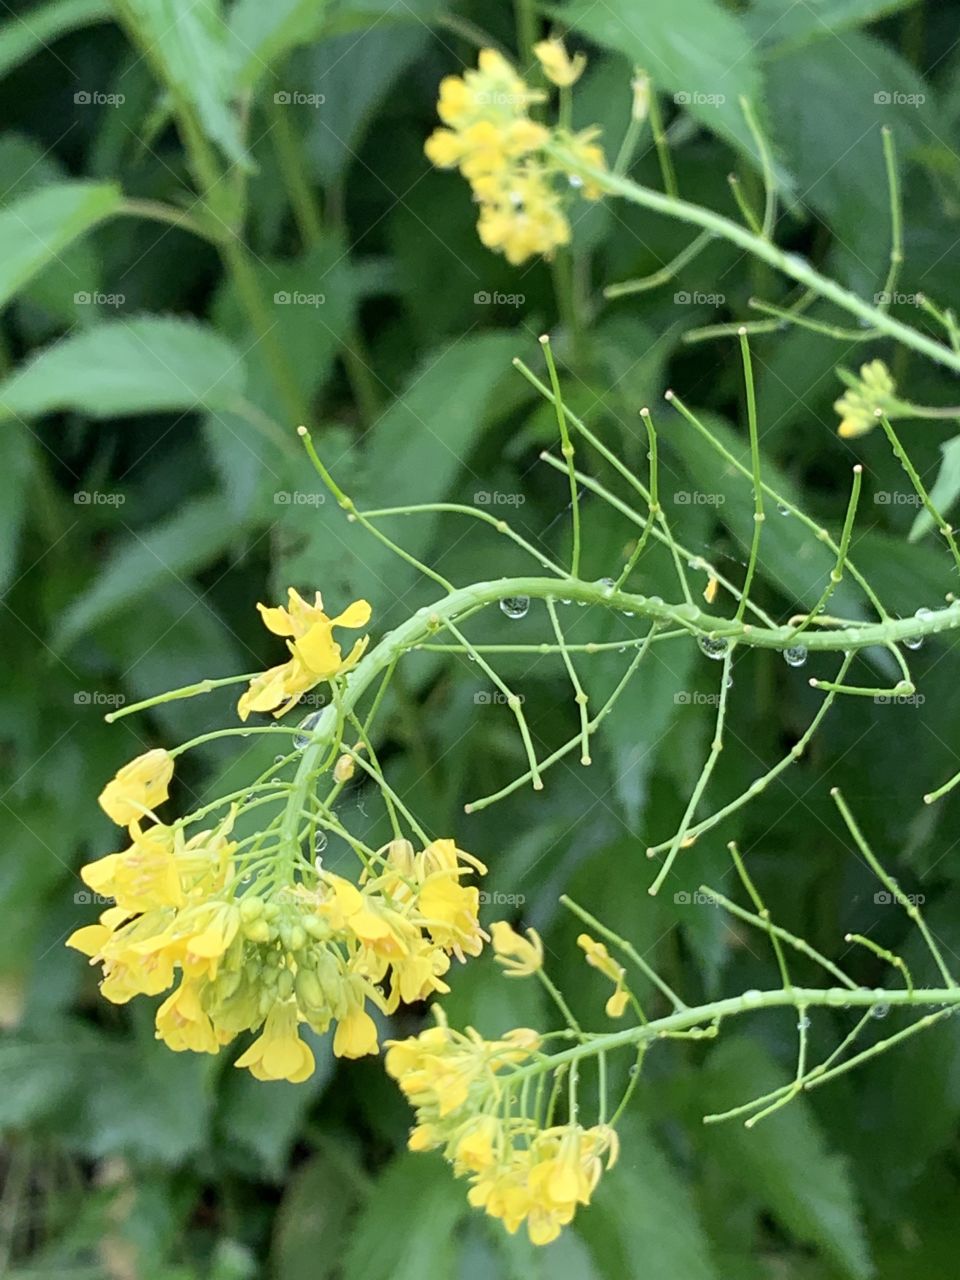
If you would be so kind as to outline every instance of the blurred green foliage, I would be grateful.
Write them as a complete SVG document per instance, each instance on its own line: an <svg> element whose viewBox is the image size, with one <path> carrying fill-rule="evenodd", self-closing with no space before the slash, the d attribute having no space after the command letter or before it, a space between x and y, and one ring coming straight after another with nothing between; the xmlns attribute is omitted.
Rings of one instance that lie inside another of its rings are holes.
<svg viewBox="0 0 960 1280"><path fill-rule="evenodd" d="M671 383L743 450L741 384L733 342L684 343L686 330L747 315L751 295L784 304L785 285L718 243L660 290L606 304L602 285L659 269L690 239L682 226L621 204L578 209L571 257L512 270L478 244L466 187L422 158L440 77L474 61L477 40L515 49L515 13L507 0L59 0L2 8L0 165L0 578L2 582L0 928L0 1117L6 1136L0 1209L0 1270L13 1277L139 1277L143 1280L395 1280L489 1276L671 1280L924 1280L956 1274L959 1080L953 1023L747 1131L702 1128L700 1116L771 1088L792 1069L791 1014L749 1023L715 1047L658 1048L624 1124L622 1161L564 1239L539 1254L474 1214L439 1159L404 1154L408 1111L375 1062L334 1066L321 1046L319 1074L305 1086L258 1084L226 1062L174 1055L154 1042L150 1010L109 1008L64 937L94 911L75 870L116 838L94 800L113 769L146 746L203 733L232 714L227 695L169 705L107 728L104 710L201 677L260 669L270 655L253 607L292 584L339 603L367 595L384 630L430 599L432 591L323 501L292 430L303 416L346 491L368 505L447 500L501 509L545 552L564 536L565 480L535 462L554 431L552 415L509 366L513 354L534 361L541 330L556 332L568 400L631 465L645 466L640 406L650 403L662 431L665 497L679 538L739 577L749 534L748 491L659 400ZM960 309L960 55L957 0L572 2L543 12L568 24L591 58L574 103L578 126L600 122L612 156L629 118L631 66L643 64L661 92L681 194L732 214L727 172L737 170L749 200L761 194L737 95L758 103L787 195L778 239L869 298L882 286L890 241L879 128L893 128L905 171L907 258L893 312L917 322L916 293ZM619 703L589 771L560 764L540 796L526 790L468 820L462 803L505 782L520 762L508 711L483 694L482 672L423 653L410 659L379 750L407 802L490 864L488 892L522 899L516 916L545 932L553 973L578 1010L598 997L555 900L566 888L694 995L770 984L772 960L711 908L647 895L646 846L673 832L711 731L707 662L664 663L654 650L652 666ZM835 707L809 758L677 862L681 885L730 884L723 842L738 838L775 914L832 956L849 929L896 947L908 922L883 904L839 827L824 780L840 784L906 889L921 884L941 944L958 951L957 799L920 812L920 794L956 770L958 654L940 642L913 654L923 705ZM854 555L889 606L905 614L943 597L946 561L932 539L907 541L917 509L881 438L845 443L835 437L836 364L883 355L913 401L955 403L952 377L902 352L789 330L756 341L764 467L832 528L842 521L852 460L867 471ZM738 663L729 740L709 792L718 802L737 794L797 738L818 704L804 677L771 652ZM513 571L513 556L485 530L417 516L400 523L406 545L458 582ZM543 1018L537 998L479 961L455 974L450 1018L492 1032ZM823 566L788 516L763 550L761 603L781 619L816 600ZM510 657L502 669L522 689L538 746L552 750L575 724L559 663ZM266 748L216 744L198 754L179 785L195 798L255 769ZM921 473L950 502L960 483L950 423L917 426L907 437ZM630 529L588 498L584 576L616 573ZM488 639L541 638L532 619L491 623ZM648 132L630 172L654 186L660 175ZM669 591L667 566L652 558L637 589ZM599 637L586 611L566 624L570 642ZM883 969L869 957L848 960L861 982L879 984ZM586 677L601 687L617 668L598 656ZM725 493L720 506L683 500L701 488ZM811 1029L814 1045L831 1041L826 1013Z"/></svg>

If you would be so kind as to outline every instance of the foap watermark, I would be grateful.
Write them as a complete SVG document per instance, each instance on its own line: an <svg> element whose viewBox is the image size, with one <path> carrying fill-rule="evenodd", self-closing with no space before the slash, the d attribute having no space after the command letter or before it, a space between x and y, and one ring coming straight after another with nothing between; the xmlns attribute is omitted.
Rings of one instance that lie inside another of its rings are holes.
<svg viewBox="0 0 960 1280"><path fill-rule="evenodd" d="M525 700L524 694L506 695L501 689L477 691L473 696L473 702L477 705L522 705Z"/></svg>
<svg viewBox="0 0 960 1280"><path fill-rule="evenodd" d="M920 707L926 702L926 696L921 693L916 692L908 694L879 694L872 697L875 705L887 705Z"/></svg>
<svg viewBox="0 0 960 1280"><path fill-rule="evenodd" d="M674 294L674 305L682 305L711 306L716 307L725 305L727 295L717 292L705 292L696 290L691 292L687 291L679 291Z"/></svg>
<svg viewBox="0 0 960 1280"><path fill-rule="evenodd" d="M724 494L701 491L677 491L673 497L674 503L678 505L707 506L720 506L724 505L726 498Z"/></svg>
<svg viewBox="0 0 960 1280"><path fill-rule="evenodd" d="M522 907L526 901L525 895L498 891L479 890L479 903L483 905Z"/></svg>
<svg viewBox="0 0 960 1280"><path fill-rule="evenodd" d="M676 705L709 706L713 707L719 705L720 699L720 694L689 690L679 690L673 694L673 700Z"/></svg>
<svg viewBox="0 0 960 1280"><path fill-rule="evenodd" d="M879 890L873 896L873 900L876 905L897 905L902 907L911 906L922 906L926 901L925 895L921 893L915 894L905 894L899 891L893 892L886 890Z"/></svg>
<svg viewBox="0 0 960 1280"><path fill-rule="evenodd" d="M888 306L892 305L905 306L922 306L927 299L922 292L908 293L893 291L883 290L874 294L874 304Z"/></svg>
<svg viewBox="0 0 960 1280"><path fill-rule="evenodd" d="M96 90L77 90L73 96L74 104L80 106L103 106L118 107L124 104L127 98L121 93L106 93Z"/></svg>
<svg viewBox="0 0 960 1280"><path fill-rule="evenodd" d="M326 98L324 94L314 93L307 93L297 90L281 90L274 93L273 100L276 105L308 106L315 109L325 104Z"/></svg>
<svg viewBox="0 0 960 1280"><path fill-rule="evenodd" d="M321 293L311 293L296 290L292 291L277 291L273 296L274 305L310 306L317 307L325 305L325 295Z"/></svg>
<svg viewBox="0 0 960 1280"><path fill-rule="evenodd" d="M73 500L76 505L105 506L122 506L126 501L126 495L115 491L84 491L74 491Z"/></svg>
<svg viewBox="0 0 960 1280"><path fill-rule="evenodd" d="M926 101L926 95L922 93L907 93L895 90L880 90L873 95L873 100L876 105L886 106L890 105L903 106L922 106Z"/></svg>
<svg viewBox="0 0 960 1280"><path fill-rule="evenodd" d="M74 705L87 706L118 708L124 705L126 701L125 694L109 692L99 690L79 690L74 693L73 698Z"/></svg>
<svg viewBox="0 0 960 1280"><path fill-rule="evenodd" d="M477 92L474 96L474 101L480 106L508 107L525 106L529 100L525 93L512 93L504 91Z"/></svg>
<svg viewBox="0 0 960 1280"><path fill-rule="evenodd" d="M725 104L727 100L726 95L721 93L706 93L699 91L679 91L673 95L673 102L679 106L706 106L717 107Z"/></svg>
<svg viewBox="0 0 960 1280"><path fill-rule="evenodd" d="M694 891L678 891L673 896L674 905L710 906L715 907L720 905L717 899L711 894L698 889Z"/></svg>
<svg viewBox="0 0 960 1280"><path fill-rule="evenodd" d="M476 491L473 496L474 504L485 506L519 506L525 504L526 498L524 494L498 491Z"/></svg>
<svg viewBox="0 0 960 1280"><path fill-rule="evenodd" d="M112 906L115 900L111 897L85 889L82 889L75 892L73 896L73 900L76 905L85 905Z"/></svg>
<svg viewBox="0 0 960 1280"><path fill-rule="evenodd" d="M516 308L523 306L525 302L525 295L518 293L507 293L496 291L479 290L473 294L474 305L486 305L509 306Z"/></svg>
<svg viewBox="0 0 960 1280"><path fill-rule="evenodd" d="M914 507L922 506L923 499L917 493L905 491L883 491L875 492L873 501L876 505Z"/></svg>
<svg viewBox="0 0 960 1280"><path fill-rule="evenodd" d="M276 491L273 496L274 504L288 506L312 506L317 507L323 505L326 500L326 494L322 492L304 491Z"/></svg>
<svg viewBox="0 0 960 1280"><path fill-rule="evenodd" d="M122 307L126 301L126 295L119 293L108 293L95 290L91 291L77 291L73 296L74 305L81 306L96 306L118 308Z"/></svg>

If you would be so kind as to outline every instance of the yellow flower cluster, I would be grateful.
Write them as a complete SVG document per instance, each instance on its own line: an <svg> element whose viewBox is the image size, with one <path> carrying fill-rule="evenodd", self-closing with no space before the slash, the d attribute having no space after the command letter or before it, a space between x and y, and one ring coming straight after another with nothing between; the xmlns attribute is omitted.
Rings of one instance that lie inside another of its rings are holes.
<svg viewBox="0 0 960 1280"><path fill-rule="evenodd" d="M548 154L548 145L558 139L578 161L600 167L605 163L602 150L596 143L596 129L573 136L550 130L530 117L529 108L546 95L530 88L501 54L491 48L480 51L478 69L466 71L462 77L448 76L441 83L437 111L445 127L437 128L424 145L427 158L439 168L458 168L469 183L480 209L477 227L481 241L516 265L539 253L549 258L557 248L570 242L571 228L564 210L566 192L572 182L578 182L582 196L593 201L602 194L597 186L573 178ZM583 69L582 59L570 60L559 41L545 41L536 48L549 78L560 85L571 85Z"/></svg>
<svg viewBox="0 0 960 1280"><path fill-rule="evenodd" d="M186 838L181 827L156 821L151 808L165 799L174 764L166 752L152 750L123 768L105 789L100 802L114 820L129 825L131 847L87 865L80 874L92 890L114 900L96 923L74 931L67 943L103 966L102 994L119 1005L139 994L157 995L181 981L156 1012L156 1032L173 1050L215 1053L242 1032L259 1030L259 1036L236 1062L261 1080L303 1081L314 1071L314 1055L298 1034L301 1021L321 1035L336 1021L333 1049L338 1056L351 1058L377 1052L377 1030L366 1004L385 1012L449 989L443 980L453 956L478 955L486 938L478 922L479 891L460 882L485 866L447 839L433 841L418 853L408 841L396 840L381 850L377 867L359 884L318 869L310 882L249 884L230 838L233 814L217 827ZM141 822L148 809L154 822L144 830Z"/></svg>
<svg viewBox="0 0 960 1280"><path fill-rule="evenodd" d="M861 365L858 378L846 372L840 372L849 388L834 406L841 418L837 433L844 438L854 438L870 432L878 423L877 410L889 414L896 408L896 386L883 360L878 359Z"/></svg>
<svg viewBox="0 0 960 1280"><path fill-rule="evenodd" d="M291 656L288 661L256 676L240 699L237 708L240 718L245 721L251 712L270 712L279 717L292 708L303 694L317 685L351 669L360 659L368 643L368 636L358 640L344 659L339 643L333 639L333 627L362 628L370 621L371 607L366 600L356 601L333 619L324 612L321 594L316 592L314 605L307 604L293 587L288 592L288 607L269 607L258 603L257 607L268 630L286 639Z"/></svg>
<svg viewBox="0 0 960 1280"><path fill-rule="evenodd" d="M498 1040L486 1041L473 1031L458 1033L442 1023L406 1040L389 1044L385 1066L415 1109L417 1122L408 1142L412 1151L442 1149L457 1175L469 1179L468 1202L501 1221L512 1234L525 1222L532 1243L546 1245L572 1220L578 1206L588 1204L602 1172L604 1157L609 1168L618 1152L615 1132L604 1124L585 1129L577 1123L541 1128L529 1119L511 1114L499 1078L503 1070L535 1061L540 1039L534 1031L524 1028L513 1030Z"/></svg>

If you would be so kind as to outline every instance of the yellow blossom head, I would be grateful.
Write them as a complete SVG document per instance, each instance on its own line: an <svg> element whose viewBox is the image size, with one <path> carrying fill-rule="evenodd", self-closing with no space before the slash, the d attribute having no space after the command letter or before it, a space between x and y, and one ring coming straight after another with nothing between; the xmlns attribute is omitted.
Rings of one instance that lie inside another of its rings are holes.
<svg viewBox="0 0 960 1280"><path fill-rule="evenodd" d="M603 154L594 141L596 130L572 138L530 119L529 106L545 96L529 88L500 53L488 49L480 52L478 70L465 72L464 77L447 77L441 84L437 111L445 127L436 130L424 145L427 158L439 168L458 168L469 183L479 207L478 234L483 244L517 265L538 254L550 259L556 249L569 243L571 231L564 205L574 185L590 200L600 196L598 185L571 175L551 154L550 144L557 139L575 152L575 162L602 168ZM555 83L569 85L579 77L585 61L580 54L571 60L561 41L547 40L536 47L547 74Z"/></svg>
<svg viewBox="0 0 960 1280"><path fill-rule="evenodd" d="M170 781L173 775L173 759L165 749L157 748L142 754L121 768L99 795L99 804L116 825L127 826L151 814L153 809L168 798Z"/></svg>
<svg viewBox="0 0 960 1280"><path fill-rule="evenodd" d="M492 924L491 929L492 944L497 961L503 966L508 976L528 976L542 968L544 951L542 941L538 933L532 928L527 930L525 937L517 933L507 921L499 921Z"/></svg>
<svg viewBox="0 0 960 1280"><path fill-rule="evenodd" d="M842 397L835 402L834 407L841 418L837 433L844 438L854 438L866 434L877 425L879 414L890 414L896 407L896 385L884 362L878 359L861 365L858 377L841 370L841 376L849 387Z"/></svg>
<svg viewBox="0 0 960 1280"><path fill-rule="evenodd" d="M345 659L340 646L333 636L334 627L358 629L370 621L371 607L366 600L357 600L339 615L331 617L324 612L321 594L317 591L313 605L307 603L294 588L289 588L287 607L257 605L265 626L274 634L285 638L291 655L289 661L255 676L239 701L237 710L242 721L252 712L271 712L278 717L289 710L304 692L351 669L360 660L370 638L366 636L356 641Z"/></svg>
<svg viewBox="0 0 960 1280"><path fill-rule="evenodd" d="M579 52L571 58L567 51L562 39L555 37L534 44L533 52L539 61L546 77L555 85L564 88L572 86L581 76L587 61L585 55Z"/></svg>

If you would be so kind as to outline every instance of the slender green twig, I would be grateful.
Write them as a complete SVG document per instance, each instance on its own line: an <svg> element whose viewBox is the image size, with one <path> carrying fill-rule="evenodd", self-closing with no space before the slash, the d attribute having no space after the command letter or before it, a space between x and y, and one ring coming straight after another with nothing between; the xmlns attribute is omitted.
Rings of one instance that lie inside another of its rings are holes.
<svg viewBox="0 0 960 1280"><path fill-rule="evenodd" d="M960 552L952 529L933 502L908 454L903 447L888 417L879 410L877 415L893 451L909 477L914 488L934 524L947 543L957 568L960 569Z"/></svg>
<svg viewBox="0 0 960 1280"><path fill-rule="evenodd" d="M770 769L754 781L743 793L688 829L687 840L694 840L707 831L711 829L763 791L773 781L801 758L809 745L837 695L833 692L829 692L805 731L791 749ZM670 848L671 840L652 846L647 851L649 856L654 857ZM845 655L837 678L841 681L853 660L853 653Z"/></svg>
<svg viewBox="0 0 960 1280"><path fill-rule="evenodd" d="M553 399L561 442L561 452L568 470L572 519L572 548L571 577L578 577L580 560L580 517L578 488L575 476L575 448L569 433L558 375L548 335L543 334L539 340L543 349L553 392Z"/></svg>
<svg viewBox="0 0 960 1280"><path fill-rule="evenodd" d="M670 872L677 856L686 839L694 815L723 747L723 735L729 690L732 682L730 673L734 649L731 643L724 652L717 712L714 733L707 759L693 789L676 834L671 842L663 863L648 891L651 896L656 895Z"/></svg>
<svg viewBox="0 0 960 1280"><path fill-rule="evenodd" d="M771 239L776 222L777 204L776 178L770 149L765 134L761 128L752 104L747 97L741 96L739 101L747 124L758 150L760 158L765 194L765 210L760 232L764 239Z"/></svg>
<svg viewBox="0 0 960 1280"><path fill-rule="evenodd" d="M565 667L573 688L580 721L581 753L581 764L585 766L591 764L588 706L588 697L584 690L568 651L558 617L555 603L552 598L548 598L546 603L551 622L561 653Z"/></svg>
<svg viewBox="0 0 960 1280"><path fill-rule="evenodd" d="M735 615L738 621L742 620L757 566L762 528L765 521L755 387L748 339L745 330L741 327L740 340L746 396L748 425L751 455L754 502L753 531L747 567L742 591Z"/></svg>
<svg viewBox="0 0 960 1280"><path fill-rule="evenodd" d="M604 297L610 300L652 290L673 280L680 271L697 257L715 238L711 232L702 232L682 250L666 265L657 271L643 277L607 286L603 291Z"/></svg>
<svg viewBox="0 0 960 1280"><path fill-rule="evenodd" d="M794 633L795 638L806 630L809 625L822 614L828 602L841 582L848 552L860 496L862 480L862 465L858 463L853 468L853 481L835 563L830 573L828 581L815 605L800 622Z"/></svg>
<svg viewBox="0 0 960 1280"><path fill-rule="evenodd" d="M792 984L784 953L779 938L772 928L771 916L739 852L736 842L730 841L727 846L739 876L761 920L765 921L768 927L767 931L779 970L784 989L791 990Z"/></svg>
<svg viewBox="0 0 960 1280"><path fill-rule="evenodd" d="M944 981L951 987L957 985L946 964L939 946L933 937L923 917L920 907L913 897L904 894L897 880L884 869L868 844L839 789L835 787L831 791L831 795L861 855L896 903L902 906L919 931Z"/></svg>

